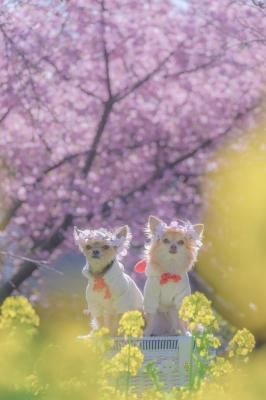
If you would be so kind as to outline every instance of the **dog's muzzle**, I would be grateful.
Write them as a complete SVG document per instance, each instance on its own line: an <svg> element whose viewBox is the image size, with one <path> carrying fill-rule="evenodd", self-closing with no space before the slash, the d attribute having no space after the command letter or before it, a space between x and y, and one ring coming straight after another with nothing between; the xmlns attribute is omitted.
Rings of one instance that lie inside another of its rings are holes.
<svg viewBox="0 0 266 400"><path fill-rule="evenodd" d="M92 251L92 258L94 258L99 259L100 257L100 251L96 249Z"/></svg>
<svg viewBox="0 0 266 400"><path fill-rule="evenodd" d="M170 253L172 254L176 254L177 252L177 246L171 246L169 250Z"/></svg>

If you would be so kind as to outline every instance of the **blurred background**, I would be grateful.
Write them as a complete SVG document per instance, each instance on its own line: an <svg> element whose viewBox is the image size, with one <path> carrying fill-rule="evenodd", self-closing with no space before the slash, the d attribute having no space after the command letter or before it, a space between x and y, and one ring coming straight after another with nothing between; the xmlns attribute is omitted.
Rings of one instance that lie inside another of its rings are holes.
<svg viewBox="0 0 266 400"><path fill-rule="evenodd" d="M142 257L144 238L143 229L150 214L157 215L168 223L177 217L205 224L204 246L196 267L190 277L193 288L205 292L222 316L235 325L251 329L260 344L266 340L266 302L264 286L266 282L266 134L265 124L266 6L264 1L232 0L174 0L148 0L144 2L132 0L34 0L2 0L0 15L0 252L0 304L11 294L23 294L37 305L43 321L57 316L88 325L83 314L86 280L80 275L84 260L75 247L72 234L74 224L81 228L114 228L127 223L133 232L132 246L124 262L127 269L143 287L145 277L133 275L133 265Z"/></svg>

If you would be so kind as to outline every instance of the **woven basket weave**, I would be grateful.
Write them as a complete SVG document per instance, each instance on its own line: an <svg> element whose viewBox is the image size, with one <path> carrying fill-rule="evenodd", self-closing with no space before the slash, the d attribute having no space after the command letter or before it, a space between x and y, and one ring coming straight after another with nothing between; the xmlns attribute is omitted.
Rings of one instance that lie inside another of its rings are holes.
<svg viewBox="0 0 266 400"><path fill-rule="evenodd" d="M156 366L158 369L158 375L161 382L164 382L166 390L174 386L183 386L188 384L191 372L191 355L194 345L194 341L192 337L188 336L176 336L174 337L164 336L158 337L148 337L131 340L132 345L138 346L144 355L144 362L142 367L137 376L132 378L131 383L139 390L146 389L152 385L150 378L144 371L145 366L148 361L154 361ZM110 352L110 356L115 355L121 348L123 346L128 343L125 339L118 337L114 337L114 346Z"/></svg>

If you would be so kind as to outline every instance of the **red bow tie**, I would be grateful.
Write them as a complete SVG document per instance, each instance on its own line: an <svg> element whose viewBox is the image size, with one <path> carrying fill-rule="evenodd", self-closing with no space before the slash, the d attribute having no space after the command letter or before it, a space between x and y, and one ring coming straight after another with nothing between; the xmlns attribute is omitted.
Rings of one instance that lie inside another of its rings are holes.
<svg viewBox="0 0 266 400"><path fill-rule="evenodd" d="M95 277L94 280L93 291L101 291L105 292L103 294L105 299L110 299L112 296L108 286L104 280L104 278L100 276L99 277Z"/></svg>
<svg viewBox="0 0 266 400"><path fill-rule="evenodd" d="M168 273L163 273L160 278L160 284L162 285L168 283L168 281L170 281L177 282L181 280L181 276L177 274L173 274L166 272Z"/></svg>

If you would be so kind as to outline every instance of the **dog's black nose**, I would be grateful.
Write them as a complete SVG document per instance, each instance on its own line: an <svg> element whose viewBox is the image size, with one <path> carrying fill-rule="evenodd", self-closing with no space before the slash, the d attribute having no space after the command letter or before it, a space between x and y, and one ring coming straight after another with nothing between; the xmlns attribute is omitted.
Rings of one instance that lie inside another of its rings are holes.
<svg viewBox="0 0 266 400"><path fill-rule="evenodd" d="M94 249L92 252L92 256L96 258L98 258L100 255L100 251L98 249Z"/></svg>
<svg viewBox="0 0 266 400"><path fill-rule="evenodd" d="M173 244L170 246L170 248L169 252L172 253L176 253L177 251L177 246Z"/></svg>

